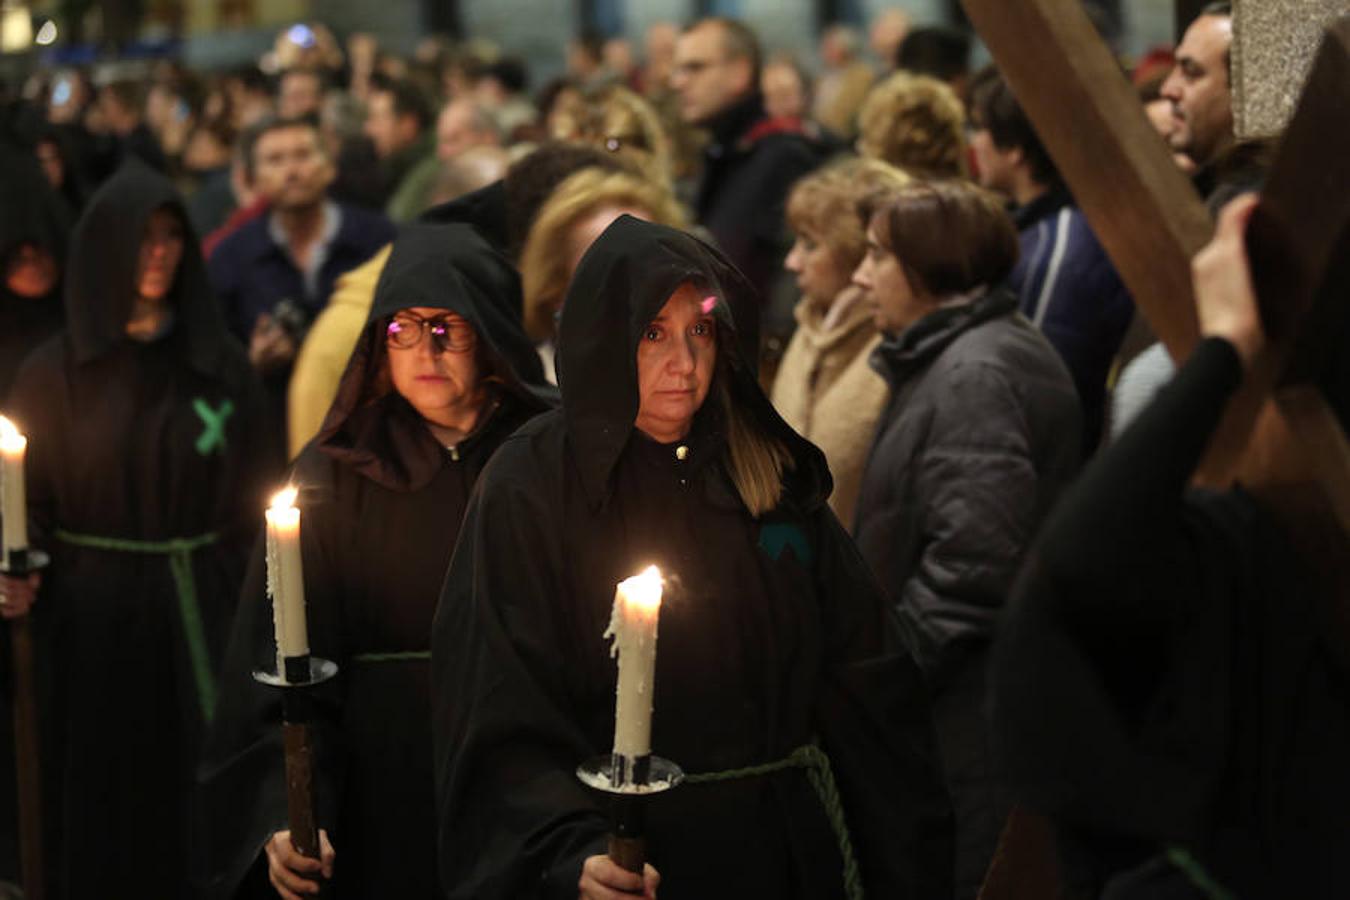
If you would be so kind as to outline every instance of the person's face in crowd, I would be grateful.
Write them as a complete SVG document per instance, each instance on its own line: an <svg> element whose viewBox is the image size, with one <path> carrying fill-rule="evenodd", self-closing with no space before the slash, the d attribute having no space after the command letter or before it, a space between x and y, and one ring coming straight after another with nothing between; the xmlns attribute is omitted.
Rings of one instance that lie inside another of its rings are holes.
<svg viewBox="0 0 1350 900"><path fill-rule="evenodd" d="M460 427L465 413L477 409L481 398L480 374L476 354L477 337L471 325L459 315L440 308L414 307L398 311L388 327L386 343L391 381L396 391L428 422L447 427Z"/></svg>
<svg viewBox="0 0 1350 900"><path fill-rule="evenodd" d="M790 65L779 63L773 63L764 67L761 78L761 85L766 111L771 117L791 117L798 118L805 115L807 104L804 85L796 69Z"/></svg>
<svg viewBox="0 0 1350 900"><path fill-rule="evenodd" d="M632 44L624 38L611 38L604 43L602 51L602 57L605 68L611 72L626 79L635 67Z"/></svg>
<svg viewBox="0 0 1350 900"><path fill-rule="evenodd" d="M136 286L140 299L150 301L163 301L171 290L183 253L185 236L183 223L175 212L166 208L159 208L152 213L147 224L139 252L136 274Z"/></svg>
<svg viewBox="0 0 1350 900"><path fill-rule="evenodd" d="M96 104L96 120L106 130L119 135L129 134L135 127L139 118L138 111L128 109L111 89L104 88L99 94Z"/></svg>
<svg viewBox="0 0 1350 900"><path fill-rule="evenodd" d="M44 297L54 289L59 274L55 258L47 251L33 243L25 242L14 249L5 263L5 284L8 291L17 296L32 299Z"/></svg>
<svg viewBox="0 0 1350 900"><path fill-rule="evenodd" d="M671 78L671 87L678 93L681 116L687 123L704 124L751 91L754 85L750 62L744 59L731 59L726 55L721 27L715 23L707 23L681 35L677 43L674 72Z"/></svg>
<svg viewBox="0 0 1350 900"><path fill-rule="evenodd" d="M284 211L309 207L322 200L335 175L334 168L322 149L317 129L306 126L273 129L260 136L255 147L255 191L267 197L277 209Z"/></svg>
<svg viewBox="0 0 1350 900"><path fill-rule="evenodd" d="M873 23L869 32L869 46L884 69L888 70L894 67L896 55L899 47L908 33L910 23L908 14L898 9L889 9L880 13Z"/></svg>
<svg viewBox="0 0 1350 900"><path fill-rule="evenodd" d="M192 131L185 145L182 158L183 167L190 173L206 173L229 166L231 159L231 148L223 143L216 133L206 128L197 128Z"/></svg>
<svg viewBox="0 0 1350 900"><path fill-rule="evenodd" d="M1005 194L1011 194L1013 179L1013 173L1021 157L1021 151L1015 147L1004 151L996 145L988 128L978 125L971 135L970 145L975 157L979 182L983 187Z"/></svg>
<svg viewBox="0 0 1350 900"><path fill-rule="evenodd" d="M386 91L376 91L370 95L367 117L364 127L364 133L372 140L378 157L382 159L388 158L413 142L416 138L416 123L412 116L399 116L396 111L393 94Z"/></svg>
<svg viewBox="0 0 1350 900"><path fill-rule="evenodd" d="M1232 42L1232 18L1224 15L1202 15L1188 28L1176 53L1176 64L1161 88L1162 96L1171 102L1175 126L1169 137L1172 147L1187 154L1198 164L1204 165L1233 142L1232 102L1226 58Z"/></svg>
<svg viewBox="0 0 1350 900"><path fill-rule="evenodd" d="M897 335L938 306L934 299L912 285L897 257L881 244L875 219L867 233L867 250L862 261L853 276L853 283L866 291L867 300L872 310L874 321L879 330L888 335Z"/></svg>
<svg viewBox="0 0 1350 900"><path fill-rule="evenodd" d="M840 265L828 243L823 240L820 231L803 228L797 232L794 242L785 262L785 268L796 275L796 283L803 296L815 305L828 308L842 290L849 285L852 273Z"/></svg>
<svg viewBox="0 0 1350 900"><path fill-rule="evenodd" d="M637 349L637 370L640 404L634 427L655 440L667 444L688 434L693 417L706 399L714 372L716 357L716 329L712 310L715 299L706 297L691 285L685 283L675 291L643 333Z"/></svg>
<svg viewBox="0 0 1350 900"><path fill-rule="evenodd" d="M636 207L611 204L599 207L576 221L567 231L567 243L568 277L569 281L586 252L598 237L620 216L626 214L644 220L651 220L652 216L650 212Z"/></svg>
<svg viewBox="0 0 1350 900"><path fill-rule="evenodd" d="M286 118L292 118L310 115L317 115L320 111L323 98L319 79L314 73L306 71L291 71L283 75L278 88L277 109L279 116Z"/></svg>
<svg viewBox="0 0 1350 900"><path fill-rule="evenodd" d="M492 142L492 134L476 131L472 107L468 102L456 101L446 106L437 119L437 156L443 162L449 162L471 147Z"/></svg>
<svg viewBox="0 0 1350 900"><path fill-rule="evenodd" d="M59 149L55 142L50 140L41 140L36 144L34 154L48 182L53 189L58 191L63 187L65 178L65 166Z"/></svg>
<svg viewBox="0 0 1350 900"><path fill-rule="evenodd" d="M647 84L648 89L665 89L673 68L676 47L679 35L678 29L668 23L656 23L647 30L644 40L645 67L648 80L656 82Z"/></svg>
<svg viewBox="0 0 1350 900"><path fill-rule="evenodd" d="M173 92L163 85L153 85L146 95L145 119L150 128L159 133L165 131L173 124L178 98Z"/></svg>

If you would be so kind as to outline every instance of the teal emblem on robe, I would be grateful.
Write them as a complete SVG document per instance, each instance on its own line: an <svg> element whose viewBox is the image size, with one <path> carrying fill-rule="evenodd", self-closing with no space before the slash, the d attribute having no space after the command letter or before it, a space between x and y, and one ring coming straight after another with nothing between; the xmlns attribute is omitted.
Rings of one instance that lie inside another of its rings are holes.
<svg viewBox="0 0 1350 900"><path fill-rule="evenodd" d="M797 525L788 523L769 523L761 526L759 538L759 548L774 561L780 560L784 549L791 548L798 561L804 565L809 565L812 558L811 550L805 534Z"/></svg>
<svg viewBox="0 0 1350 900"><path fill-rule="evenodd" d="M194 443L196 451L204 457L214 452L223 453L226 445L225 424L234 411L232 400L226 399L214 410L204 398L198 397L192 401L193 408L203 424L203 430Z"/></svg>

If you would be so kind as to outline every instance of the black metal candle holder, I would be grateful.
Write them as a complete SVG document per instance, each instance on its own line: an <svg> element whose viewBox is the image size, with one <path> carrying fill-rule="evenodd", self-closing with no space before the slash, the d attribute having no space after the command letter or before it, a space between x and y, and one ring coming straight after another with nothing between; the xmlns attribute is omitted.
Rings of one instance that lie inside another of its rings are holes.
<svg viewBox="0 0 1350 900"><path fill-rule="evenodd" d="M632 757L621 754L605 754L591 759L579 766L576 772L578 779L587 786L610 796L611 804L611 831L608 848L609 859L627 871L642 875L646 859L645 828L645 808L648 797L676 788L684 779L684 772L675 762L652 755Z"/></svg>

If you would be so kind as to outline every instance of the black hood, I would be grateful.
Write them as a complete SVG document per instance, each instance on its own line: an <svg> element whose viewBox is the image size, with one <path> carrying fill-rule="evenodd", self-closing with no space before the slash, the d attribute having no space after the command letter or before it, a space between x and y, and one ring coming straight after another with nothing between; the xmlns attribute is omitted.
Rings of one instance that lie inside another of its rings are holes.
<svg viewBox="0 0 1350 900"><path fill-rule="evenodd" d="M559 334L557 364L566 426L589 501L598 506L608 494L611 471L632 435L639 406L636 353L643 332L679 285L689 282L717 298L713 313L718 326L719 362L715 379L725 379L731 401L768 435L783 442L794 459L794 474L788 489L791 499L808 508L825 500L832 484L822 452L783 422L759 386L757 374L759 301L751 284L719 251L682 231L624 215L615 220L592 245L579 264L566 295ZM704 405L715 401L716 382Z"/></svg>
<svg viewBox="0 0 1350 900"><path fill-rule="evenodd" d="M532 414L556 405L556 393L544 380L540 360L519 323L520 281L515 269L468 224L413 224L402 229L377 284L370 313L316 441L321 451L391 489L415 490L429 482L441 465L441 449L417 412L392 389L385 374L385 326L398 310L416 306L449 310L469 321L478 336L482 357L500 382L503 399Z"/></svg>
<svg viewBox="0 0 1350 900"><path fill-rule="evenodd" d="M506 253L509 241L509 232L507 222L507 195L504 181L499 180L482 188L445 203L430 208L420 215L419 222L431 224L449 224L460 223L472 225L493 248Z"/></svg>
<svg viewBox="0 0 1350 900"><path fill-rule="evenodd" d="M68 259L65 296L68 329L76 362L83 364L102 356L124 341L135 292L135 274L141 241L152 212L163 206L176 212L184 231L183 252L170 297L176 321L168 339L188 365L205 374L217 377L225 366L225 345L231 339L209 284L199 244L180 199L168 179L136 159L129 159L93 196L75 228Z"/></svg>
<svg viewBox="0 0 1350 900"><path fill-rule="evenodd" d="M0 145L0 212L0 259L5 259L22 243L30 242L49 252L63 269L71 227L70 213L66 203L50 186L37 162L30 155L15 148Z"/></svg>

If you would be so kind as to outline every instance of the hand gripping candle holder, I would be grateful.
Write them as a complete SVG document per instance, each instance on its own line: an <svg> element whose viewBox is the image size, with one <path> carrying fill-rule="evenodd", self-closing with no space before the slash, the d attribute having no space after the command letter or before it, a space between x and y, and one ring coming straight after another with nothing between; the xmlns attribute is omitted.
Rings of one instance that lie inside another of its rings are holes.
<svg viewBox="0 0 1350 900"><path fill-rule="evenodd" d="M21 870L25 899L42 900L45 896L45 876L42 831L40 749L36 700L33 641L30 615L8 620L13 661L13 706L21 863ZM4 552L0 572L12 577L22 578L45 569L51 560L45 552L30 548L12 548Z"/></svg>
<svg viewBox="0 0 1350 900"><path fill-rule="evenodd" d="M645 805L648 797L676 788L684 779L684 771L672 761L652 755L635 757L619 754L605 754L591 759L579 766L576 775L584 785L611 796L611 831L608 847L608 857L623 869L641 875L646 861L645 828Z"/></svg>
<svg viewBox="0 0 1350 900"><path fill-rule="evenodd" d="M313 689L333 678L339 670L335 662L307 655L285 658L282 673L257 669L252 674L256 681L281 690L283 709L283 735L288 816L292 843L301 855L313 859L321 859L317 817L317 793L315 785L310 724L313 718Z"/></svg>

